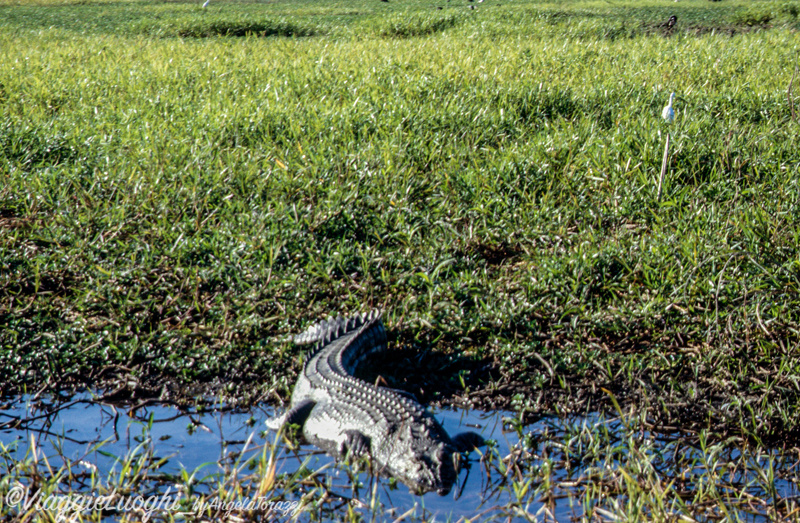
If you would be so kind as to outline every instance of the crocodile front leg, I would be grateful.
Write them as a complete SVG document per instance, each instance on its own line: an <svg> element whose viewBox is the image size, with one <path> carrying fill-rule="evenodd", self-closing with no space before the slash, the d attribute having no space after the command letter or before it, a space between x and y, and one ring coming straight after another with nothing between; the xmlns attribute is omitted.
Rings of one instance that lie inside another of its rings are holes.
<svg viewBox="0 0 800 523"><path fill-rule="evenodd" d="M372 454L371 453L371 439L360 431L356 430L346 430L344 433L345 439L341 444L339 450L339 454L343 457L351 456L356 458Z"/></svg>
<svg viewBox="0 0 800 523"><path fill-rule="evenodd" d="M266 421L265 423L269 429L277 432L286 425L298 425L302 427L309 417L316 404L312 399L307 399L302 401L293 407L283 415Z"/></svg>

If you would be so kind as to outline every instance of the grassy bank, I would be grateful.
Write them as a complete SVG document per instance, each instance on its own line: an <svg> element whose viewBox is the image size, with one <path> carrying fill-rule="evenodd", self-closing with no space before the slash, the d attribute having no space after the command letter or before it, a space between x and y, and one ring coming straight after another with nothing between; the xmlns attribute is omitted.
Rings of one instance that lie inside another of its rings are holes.
<svg viewBox="0 0 800 523"><path fill-rule="evenodd" d="M328 313L383 307L394 344L424 363L418 378L387 377L430 401L464 395L483 406L512 405L532 411L595 408L608 404L608 393L647 412L652 424L711 427L760 441L797 439L800 260L798 256L798 123L793 118L788 87L798 57L797 2L641 2L624 8L604 3L487 2L212 3L208 8L178 3L3 3L0 8L0 171L0 381L4 394L91 385L118 396L188 398L206 392L246 402L287 394L299 366L298 351L277 339ZM663 198L656 200L656 183L666 131L674 143ZM672 90L678 94L676 122L669 130L659 115ZM659 26L674 12L679 24L670 32Z"/></svg>

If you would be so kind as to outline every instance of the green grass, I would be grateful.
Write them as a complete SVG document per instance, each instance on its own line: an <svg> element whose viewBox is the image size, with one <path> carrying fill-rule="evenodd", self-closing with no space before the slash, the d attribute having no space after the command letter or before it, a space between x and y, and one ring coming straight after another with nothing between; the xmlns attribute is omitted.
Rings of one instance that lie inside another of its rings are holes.
<svg viewBox="0 0 800 523"><path fill-rule="evenodd" d="M491 395L495 405L511 405L512 392L525 393L532 409L577 410L608 405L602 386L649 413L655 422L698 430L709 427L768 443L798 437L800 261L798 257L798 123L792 120L786 91L798 58L796 3L687 0L679 4L643 0L630 7L606 2L483 2L420 2L306 2L181 4L144 2L4 3L0 9L0 359L2 393L87 386L186 399L206 392L246 402L288 392L300 363L297 350L274 340L328 313L384 307L393 343L437 361L450 356L444 384L424 397L448 401L463 381L476 400ZM672 90L679 94L671 160L662 202L655 199L666 127L659 115ZM674 12L680 22L669 36L656 26Z"/></svg>

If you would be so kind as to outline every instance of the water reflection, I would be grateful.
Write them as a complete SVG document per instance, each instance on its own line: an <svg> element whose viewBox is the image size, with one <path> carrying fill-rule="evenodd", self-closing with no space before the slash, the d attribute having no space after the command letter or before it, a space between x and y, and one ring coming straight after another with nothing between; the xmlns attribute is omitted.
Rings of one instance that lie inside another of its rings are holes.
<svg viewBox="0 0 800 523"><path fill-rule="evenodd" d="M120 468L123 458L141 450L143 442L151 441L155 453L150 462L162 460L158 473L178 476L183 471L196 474L199 479L227 474L243 452L253 454L275 440L275 435L265 430L263 421L276 415L270 406L258 406L247 412L239 412L219 406L187 413L168 405L146 405L131 411L129 407L100 403L87 396L80 396L65 402L29 399L5 406L0 411L0 433L11 458L22 461L33 445L48 455L49 459L70 461L88 470L96 470L102 477ZM277 456L277 473L291 473L302 467L314 470L325 470L331 491L348 500L367 499L377 487L383 506L402 511L423 504L427 514L476 514L487 502L502 503L495 492L494 499L484 499L482 494L492 494L478 468L479 455L474 452L459 476L457 486L451 494L441 498L434 493L419 497L389 478L376 478L364 472L353 479L346 468L336 468L331 458L309 444L294 450L281 446ZM477 411L441 410L434 414L448 432L456 433L469 429L494 442L496 451L505 454L519 441L516 433L503 430L503 416L510 413L484 413Z"/></svg>
<svg viewBox="0 0 800 523"><path fill-rule="evenodd" d="M96 484L92 477L120 477L126 458L153 469L153 493L181 487L192 474L194 494L212 491L218 479L245 472L243 463L275 447L275 476L301 474L292 486L279 493L280 500L296 501L319 490L318 499L326 499L327 518L342 519L350 508L376 513L379 520L411 513L411 519L486 518L490 516L566 521L576 518L609 519L624 512L636 495L647 495L651 489L674 505L673 514L692 513L693 498L708 503L704 493L712 486L723 494L716 498L720 506L707 508L709 516L726 510L743 520L766 521L776 514L771 505L789 507L798 494L796 487L798 468L786 452L757 450L744 456L742 446L712 443L698 438L651 433L642 426L596 414L570 418L545 417L531 425L519 426L511 413L444 409L433 413L449 433L474 430L490 443L488 447L472 453L449 496L417 496L394 481L336 466L331 458L310 445L291 448L266 429L263 422L275 416L272 408L261 405L242 413L220 405L187 412L170 405L145 405L136 409L97 402L86 394L66 401L24 399L0 407L0 478L20 473L15 464L29 460L33 449L54 468L65 462L72 473L60 481L75 491L90 490Z"/></svg>

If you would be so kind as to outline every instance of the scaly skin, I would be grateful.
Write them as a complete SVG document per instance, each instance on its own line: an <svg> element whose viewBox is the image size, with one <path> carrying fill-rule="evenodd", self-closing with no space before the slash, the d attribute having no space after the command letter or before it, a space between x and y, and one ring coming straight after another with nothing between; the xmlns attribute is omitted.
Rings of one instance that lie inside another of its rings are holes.
<svg viewBox="0 0 800 523"><path fill-rule="evenodd" d="M271 429L278 430L286 423L301 425L303 438L339 459L350 455L369 455L379 472L394 477L419 494L436 490L441 496L449 492L457 477L460 453L484 442L481 437L471 432L460 434L452 439L428 411L411 398L392 390L371 385L354 376L357 366L370 354L386 349L386 336L379 311L373 311L367 315L321 322L295 338L297 344L316 342L316 346L295 386L289 411L279 418L266 422Z"/></svg>

